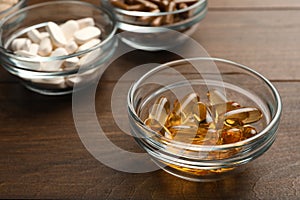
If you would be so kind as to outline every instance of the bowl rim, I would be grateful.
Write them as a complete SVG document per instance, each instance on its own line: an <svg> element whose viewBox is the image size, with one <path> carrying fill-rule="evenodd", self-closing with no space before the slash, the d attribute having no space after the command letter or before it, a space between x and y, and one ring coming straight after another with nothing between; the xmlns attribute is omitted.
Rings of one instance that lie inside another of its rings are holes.
<svg viewBox="0 0 300 200"><path fill-rule="evenodd" d="M103 1L108 2L109 6L111 6L112 7L114 11L119 12L117 13L122 14L130 16L147 17L154 17L168 15L183 13L198 7L202 5L207 5L207 0L200 0L197 2L186 8L174 11L168 12L157 12L159 13L141 11L130 11L115 7L116 6L111 5L110 0L105 0Z"/></svg>
<svg viewBox="0 0 300 200"><path fill-rule="evenodd" d="M6 56L11 57L17 60L27 62L47 62L66 59L81 55L86 54L93 51L97 49L99 49L114 38L118 27L117 26L117 21L114 15L109 10L104 7L100 7L93 4L87 2L70 0L71 1L65 0L61 0L63 1L51 1L34 4L30 6L25 7L11 14L10 14L1 20L0 21L0 38L2 37L2 27L5 22L10 19L18 15L36 8L49 5L62 4L77 4L80 6L86 6L104 13L109 17L112 23L112 30L104 40L100 40L102 41L97 45L89 49L77 52L67 55L63 56L33 57L28 57L20 56L15 54L11 51L7 50L2 43L2 40L0 39L0 53L2 53ZM18 66L16 67L25 70L31 71L51 73L51 71L43 71L25 68L23 68ZM69 71L71 70L65 70L65 72ZM43 24L47 23L48 22L44 22ZM54 73L57 72L56 70Z"/></svg>
<svg viewBox="0 0 300 200"><path fill-rule="evenodd" d="M26 0L18 0L18 2L9 8L0 12L0 16L4 14L8 13L14 9L20 6L26 2L28 1ZM3 18L4 19L6 16Z"/></svg>
<svg viewBox="0 0 300 200"><path fill-rule="evenodd" d="M275 126L277 122L279 122L282 111L282 103L281 98L279 93L273 84L266 78L262 75L256 71L242 64L236 63L236 62L220 58L208 57L196 57L194 58L181 59L177 60L168 62L160 65L147 72L131 85L130 89L129 89L127 97L128 111L137 123L142 127L153 134L153 135L158 137L162 139L166 142L173 145L176 147L180 148L184 147L188 149L195 149L199 150L200 149L204 151L219 150L223 150L240 147L244 146L249 145L258 141L258 139L265 135ZM208 145L188 144L188 148L186 143L172 140L158 134L147 126L144 123L137 114L134 108L133 103L133 97L134 93L138 88L141 82L149 76L154 74L155 72L172 65L184 62L189 62L191 61L205 61L222 62L228 64L233 65L250 73L254 75L265 83L269 88L273 94L277 105L274 117L272 117L269 123L259 133L252 137L235 143L226 144L218 145Z"/></svg>

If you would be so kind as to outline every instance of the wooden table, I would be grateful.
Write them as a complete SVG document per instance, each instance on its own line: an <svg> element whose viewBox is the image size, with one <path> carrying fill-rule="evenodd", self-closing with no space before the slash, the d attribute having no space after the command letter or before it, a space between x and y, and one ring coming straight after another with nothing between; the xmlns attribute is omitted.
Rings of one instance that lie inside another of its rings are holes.
<svg viewBox="0 0 300 200"><path fill-rule="evenodd" d="M269 151L255 161L248 164L245 171L231 178L216 182L198 183L185 181L168 174L161 170L149 173L137 174L132 174L116 171L104 165L93 157L84 147L76 131L72 115L72 95L53 97L36 94L26 89L12 76L3 69L0 70L0 198L55 198L118 199L290 199L300 199L300 94L300 70L299 66L300 52L300 2L296 0L209 0L209 11L193 38L205 47L211 56L225 58L250 66L271 80L280 92L283 102L283 113L277 139ZM150 62L157 59L162 63L176 58L167 52L154 52L134 51L128 55L122 56L106 70L100 82L96 95L96 107L97 115L109 138L117 145L127 150L138 151L139 149L130 137L122 133L111 118L110 97L116 81L127 71L138 64ZM29 4L39 1L29 0ZM97 5L99 1L91 1Z"/></svg>

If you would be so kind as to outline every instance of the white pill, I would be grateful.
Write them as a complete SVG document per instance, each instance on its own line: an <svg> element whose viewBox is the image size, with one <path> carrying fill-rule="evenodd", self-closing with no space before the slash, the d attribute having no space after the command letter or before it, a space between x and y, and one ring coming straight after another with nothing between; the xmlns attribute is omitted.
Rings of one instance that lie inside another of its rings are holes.
<svg viewBox="0 0 300 200"><path fill-rule="evenodd" d="M71 77L67 77L66 80L65 79L67 85L72 87L76 84L80 83L82 80L83 79L79 76L73 76Z"/></svg>
<svg viewBox="0 0 300 200"><path fill-rule="evenodd" d="M79 58L77 57L72 57L67 59L66 59L63 64L64 66L64 70L69 70L74 69L78 66L79 60Z"/></svg>
<svg viewBox="0 0 300 200"><path fill-rule="evenodd" d="M101 41L100 39L93 39L89 41L80 46L77 50L77 52L86 50L91 48L99 44Z"/></svg>
<svg viewBox="0 0 300 200"><path fill-rule="evenodd" d="M50 57L55 56L63 56L68 55L68 52L66 51L67 50L61 47L57 48L50 54Z"/></svg>
<svg viewBox="0 0 300 200"><path fill-rule="evenodd" d="M50 52L51 54L53 48L51 42L50 38L46 37L47 38L43 38L40 43L38 51L38 54L41 56L46 56L50 55Z"/></svg>
<svg viewBox="0 0 300 200"><path fill-rule="evenodd" d="M67 41L72 40L74 33L79 30L79 23L78 25L77 21L73 20L70 20L61 25L60 26L61 29L64 34L65 37Z"/></svg>
<svg viewBox="0 0 300 200"><path fill-rule="evenodd" d="M80 29L82 29L89 26L94 26L95 24L94 19L89 17L85 18L84 18L77 20L77 24L78 23Z"/></svg>
<svg viewBox="0 0 300 200"><path fill-rule="evenodd" d="M39 43L41 39L41 35L40 33L37 29L34 29L30 30L27 34L27 35L31 41L35 43Z"/></svg>
<svg viewBox="0 0 300 200"><path fill-rule="evenodd" d="M30 45L29 52L35 55L37 55L38 54L39 46L38 44L33 43Z"/></svg>
<svg viewBox="0 0 300 200"><path fill-rule="evenodd" d="M42 38L50 37L49 33L47 32L40 32L40 40L44 39Z"/></svg>
<svg viewBox="0 0 300 200"><path fill-rule="evenodd" d="M79 62L79 66L87 65L95 61L97 57L98 58L101 55L102 51L100 48L98 49L97 49L93 51L88 53L80 58Z"/></svg>
<svg viewBox="0 0 300 200"><path fill-rule="evenodd" d="M41 70L41 65L39 61L26 61L18 60L18 66L19 66L23 68L37 70ZM37 55L33 54L28 51L22 50L17 50L19 51L15 51L14 53L19 56L32 58L35 57L40 57Z"/></svg>
<svg viewBox="0 0 300 200"><path fill-rule="evenodd" d="M64 35L64 34L61 29L56 23L52 22L48 22L46 27L46 31L47 30L54 45L58 47L61 47L67 44L67 41Z"/></svg>
<svg viewBox="0 0 300 200"><path fill-rule="evenodd" d="M63 63L65 61L61 59L58 60L55 60L47 62L41 63L41 66L44 71L60 71ZM64 56L68 54L66 50L64 48L60 47L56 49L50 54L50 57Z"/></svg>
<svg viewBox="0 0 300 200"><path fill-rule="evenodd" d="M68 45L65 45L65 48L69 54L71 54L75 52L78 48L78 46L76 42L75 41L71 41L66 44Z"/></svg>
<svg viewBox="0 0 300 200"><path fill-rule="evenodd" d="M13 51L24 50L28 51L31 44L31 41L27 38L18 38L14 39L11 45L11 47Z"/></svg>
<svg viewBox="0 0 300 200"><path fill-rule="evenodd" d="M24 44L22 48L24 50L30 51L29 50L29 49L32 43L31 40L27 39Z"/></svg>
<svg viewBox="0 0 300 200"><path fill-rule="evenodd" d="M37 55L25 50L18 50L14 52L15 54L20 56L27 57L33 57L37 56Z"/></svg>
<svg viewBox="0 0 300 200"><path fill-rule="evenodd" d="M91 40L91 39L98 38L100 36L101 32L99 28L95 27L88 27L84 28L74 33L74 37L75 41L79 44L83 44Z"/></svg>

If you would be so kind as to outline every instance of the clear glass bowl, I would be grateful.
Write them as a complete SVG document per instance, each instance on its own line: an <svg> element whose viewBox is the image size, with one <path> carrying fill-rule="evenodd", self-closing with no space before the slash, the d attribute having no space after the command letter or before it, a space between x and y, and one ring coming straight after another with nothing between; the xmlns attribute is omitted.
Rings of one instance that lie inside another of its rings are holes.
<svg viewBox="0 0 300 200"><path fill-rule="evenodd" d="M129 91L128 98L128 110L132 134L137 142L145 151L151 155L156 164L169 173L182 178L193 181L207 181L216 180L243 169L241 166L249 162L262 155L274 142L279 124L282 108L281 100L279 94L276 89L268 80L258 73L247 67L230 61L214 58L193 58L185 60L180 60L167 63L157 67L147 73L134 83ZM173 140L158 134L146 126L144 122L149 113L149 109L154 103L159 96L166 96L169 100L180 99L187 94L194 92L198 93L202 102L208 102L206 95L209 89L216 89L224 92L227 98L248 107L251 106L259 108L263 114L263 118L255 126L258 132L254 137L234 143L218 145L212 144L205 145L191 144Z"/></svg>
<svg viewBox="0 0 300 200"><path fill-rule="evenodd" d="M0 19L1 19L7 16L12 13L17 11L24 7L25 7L27 0L19 0L16 4L9 8L0 12Z"/></svg>
<svg viewBox="0 0 300 200"><path fill-rule="evenodd" d="M107 7L114 12L118 21L118 29L123 32L119 36L122 41L132 47L139 49L150 51L154 51L168 49L172 47L176 46L182 43L187 40L187 36L192 35L197 29L199 22L205 17L207 10L207 0L200 0L187 8L170 12L160 12L156 13L152 12L130 11L118 8L110 4L110 0L105 0L101 2ZM160 17L171 16L177 15L188 15L188 17L179 21L178 22L166 25L156 26L149 24L147 20L139 20L142 18L152 19Z"/></svg>
<svg viewBox="0 0 300 200"><path fill-rule="evenodd" d="M78 84L83 87L75 87L79 88L85 87L89 83L102 75L105 65L116 49L117 41L114 36L117 28L114 16L106 9L97 7L91 4L79 1L53 1L33 5L22 9L8 16L1 21L0 28L0 55L1 65L12 74L18 77L27 88L36 92L47 95L59 95L72 93L74 84ZM14 38L21 37L32 28L41 28L45 27L47 22L52 21L61 24L69 20L83 19L81 18L92 17L96 25L101 31L101 43L89 49L64 56L48 57L25 57L14 54L9 47ZM67 59L74 57L81 57L86 56L87 60L84 64L80 65L80 69L76 68L72 69L55 71L41 70L40 66L51 66L59 65Z"/></svg>

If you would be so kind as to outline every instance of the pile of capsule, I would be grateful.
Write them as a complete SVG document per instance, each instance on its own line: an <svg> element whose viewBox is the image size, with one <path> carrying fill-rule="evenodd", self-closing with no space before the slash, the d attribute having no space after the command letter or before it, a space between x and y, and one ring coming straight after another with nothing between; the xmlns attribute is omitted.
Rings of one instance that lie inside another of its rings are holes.
<svg viewBox="0 0 300 200"><path fill-rule="evenodd" d="M47 22L46 26L38 30L39 29L32 28L22 37L17 38L12 41L10 45L11 50L17 55L27 57L45 57L64 56L89 49L95 46L101 42L100 38L101 34L101 30L95 26L94 18L83 18L76 20L69 20L64 23L59 25L54 22ZM87 63L92 56L88 54L83 55L85 56L79 57L75 56L61 61L54 64L46 65L41 64L39 70L46 71L56 71L73 69Z"/></svg>
<svg viewBox="0 0 300 200"><path fill-rule="evenodd" d="M0 0L0 12L4 11L10 8L19 2L19 0Z"/></svg>
<svg viewBox="0 0 300 200"><path fill-rule="evenodd" d="M155 13L166 12L171 12L188 8L190 6L199 1L200 0L110 0L112 5L119 8L130 11L139 11ZM143 16L145 17L139 17L137 20L146 24L153 26L158 26L171 24L176 23L183 20L188 18L189 16L189 12L182 12L182 13L166 15L162 16L152 17Z"/></svg>
<svg viewBox="0 0 300 200"><path fill-rule="evenodd" d="M243 107L236 102L232 101L228 101L224 94L217 90L213 89L206 94L210 102L206 104L200 101L200 96L196 93L191 93L187 95L180 100L176 99L171 111L171 103L167 98L162 96L156 100L154 104L149 111L148 117L144 123L150 128L165 137L173 140L192 144L207 145L218 145L234 143L247 139L257 134L256 127L249 125L259 121L263 116L262 112L257 108L253 107Z"/></svg>

